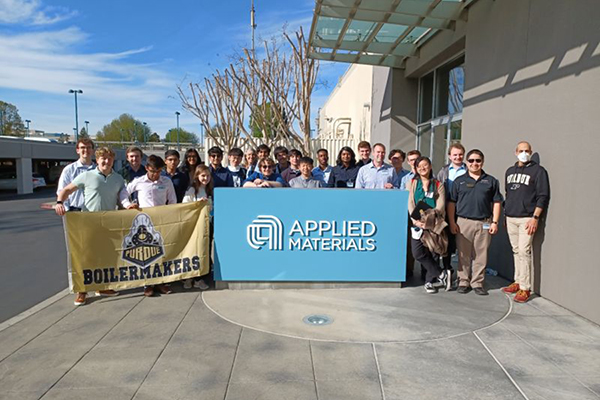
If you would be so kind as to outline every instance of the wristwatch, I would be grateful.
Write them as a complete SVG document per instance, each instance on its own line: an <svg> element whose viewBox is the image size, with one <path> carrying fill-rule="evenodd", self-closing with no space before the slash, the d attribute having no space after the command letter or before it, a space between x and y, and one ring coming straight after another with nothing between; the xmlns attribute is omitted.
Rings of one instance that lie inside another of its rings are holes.
<svg viewBox="0 0 600 400"><path fill-rule="evenodd" d="M497 221L493 221L490 223L494 224L498 224L498 222Z"/></svg>
<svg viewBox="0 0 600 400"><path fill-rule="evenodd" d="M540 217L537 215L533 215L533 217L535 220L539 220Z"/></svg>
<svg viewBox="0 0 600 400"><path fill-rule="evenodd" d="M56 204L63 204L63 201L58 200L57 199Z"/></svg>

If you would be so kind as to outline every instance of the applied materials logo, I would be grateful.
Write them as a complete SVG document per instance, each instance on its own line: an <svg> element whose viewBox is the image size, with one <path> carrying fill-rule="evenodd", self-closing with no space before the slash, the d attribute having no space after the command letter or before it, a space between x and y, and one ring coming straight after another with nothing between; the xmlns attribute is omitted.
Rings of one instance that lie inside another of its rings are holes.
<svg viewBox="0 0 600 400"><path fill-rule="evenodd" d="M247 243L253 248L257 250L267 246L269 250L283 250L283 225L280 219L271 215L260 215L247 226Z"/></svg>
<svg viewBox="0 0 600 400"><path fill-rule="evenodd" d="M164 255L164 248L163 239L160 233L155 229L150 216L144 213L140 213L134 219L129 234L123 239L123 246L122 259L131 263L143 269Z"/></svg>
<svg viewBox="0 0 600 400"><path fill-rule="evenodd" d="M377 225L370 220L294 220L288 233L283 231L283 223L279 218L272 215L260 215L247 226L247 243L255 250L267 249L277 251L284 250L285 241L285 250L302 252L309 251L369 252L377 250Z"/></svg>

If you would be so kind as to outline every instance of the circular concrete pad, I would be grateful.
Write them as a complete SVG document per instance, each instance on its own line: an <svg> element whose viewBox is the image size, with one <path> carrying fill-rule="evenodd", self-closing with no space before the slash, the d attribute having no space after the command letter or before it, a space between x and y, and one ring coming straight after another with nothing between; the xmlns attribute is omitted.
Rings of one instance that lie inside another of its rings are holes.
<svg viewBox="0 0 600 400"><path fill-rule="evenodd" d="M405 342L434 340L457 336L490 326L506 316L510 308L510 299L499 290L490 291L490 296L478 296L473 293L463 294L442 291L436 294L427 294L422 287L397 289L312 289L290 290L227 290L204 292L203 297L205 304L216 314L233 323L260 331L292 337L314 340L356 342ZM302 318L313 314L324 314L333 318L334 322L330 325L312 326L304 323Z"/></svg>

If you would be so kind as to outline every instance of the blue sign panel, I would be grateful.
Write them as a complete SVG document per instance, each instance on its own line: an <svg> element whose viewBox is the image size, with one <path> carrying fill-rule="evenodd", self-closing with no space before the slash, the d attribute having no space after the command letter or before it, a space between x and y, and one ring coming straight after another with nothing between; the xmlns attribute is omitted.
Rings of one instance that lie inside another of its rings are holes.
<svg viewBox="0 0 600 400"><path fill-rule="evenodd" d="M214 202L215 262L215 279L226 281L329 281L395 282L404 281L407 243L407 192L396 190L302 189L243 189L217 188L215 192Z"/></svg>

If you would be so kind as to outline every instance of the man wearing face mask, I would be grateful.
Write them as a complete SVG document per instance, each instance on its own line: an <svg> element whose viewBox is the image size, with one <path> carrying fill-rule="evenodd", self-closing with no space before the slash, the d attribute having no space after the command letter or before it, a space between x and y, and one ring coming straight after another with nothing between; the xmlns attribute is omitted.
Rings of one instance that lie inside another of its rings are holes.
<svg viewBox="0 0 600 400"><path fill-rule="evenodd" d="M549 197L549 186L548 175L545 169L531 159L532 149L530 144L524 140L517 144L516 153L518 161L506 171L505 177L506 191L506 199L504 207L507 229L513 251L515 268L514 277L514 283L502 289L506 293L516 293L514 301L519 302L526 302L530 298L531 290L532 246L533 238L538 227L539 218L548 205Z"/></svg>

